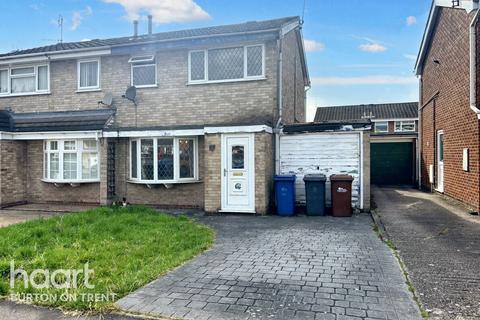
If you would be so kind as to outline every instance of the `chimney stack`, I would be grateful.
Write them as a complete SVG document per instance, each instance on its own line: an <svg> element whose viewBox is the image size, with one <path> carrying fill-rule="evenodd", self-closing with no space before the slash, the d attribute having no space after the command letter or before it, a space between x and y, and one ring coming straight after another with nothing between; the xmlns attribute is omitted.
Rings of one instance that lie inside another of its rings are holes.
<svg viewBox="0 0 480 320"><path fill-rule="evenodd" d="M148 35L152 35L153 25L152 27L153 22L152 24L153 17L152 15L148 15Z"/></svg>
<svg viewBox="0 0 480 320"><path fill-rule="evenodd" d="M134 20L133 22L134 26L134 37L138 37L138 20Z"/></svg>

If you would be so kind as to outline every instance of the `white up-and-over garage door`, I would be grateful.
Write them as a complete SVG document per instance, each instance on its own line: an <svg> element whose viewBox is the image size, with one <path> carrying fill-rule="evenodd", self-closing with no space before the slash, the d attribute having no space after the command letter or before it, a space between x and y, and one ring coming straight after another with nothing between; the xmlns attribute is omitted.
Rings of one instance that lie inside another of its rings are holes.
<svg viewBox="0 0 480 320"><path fill-rule="evenodd" d="M362 191L360 187L362 184L362 165L363 157L362 150L363 140L362 136L363 132L324 132L320 133L308 133L288 134L280 136L280 174L296 174L296 200L297 204L305 204L305 187L303 179L304 175L309 174L324 174L328 178L334 174L348 174L354 177L352 192L352 205L356 208L363 209ZM329 179L327 179L326 192L326 198L327 206L331 206L330 183Z"/></svg>

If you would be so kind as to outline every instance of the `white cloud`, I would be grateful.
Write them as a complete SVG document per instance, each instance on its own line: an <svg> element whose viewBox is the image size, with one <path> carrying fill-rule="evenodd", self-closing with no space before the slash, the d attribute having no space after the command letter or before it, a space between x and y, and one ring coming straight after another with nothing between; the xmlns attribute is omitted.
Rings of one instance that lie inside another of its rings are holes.
<svg viewBox="0 0 480 320"><path fill-rule="evenodd" d="M368 43L364 44L361 44L358 48L362 51L374 53L377 53L386 51L387 49L384 45L377 43Z"/></svg>
<svg viewBox="0 0 480 320"><path fill-rule="evenodd" d="M406 22L407 26L411 26L415 24L416 24L417 20L415 16L409 16L406 18Z"/></svg>
<svg viewBox="0 0 480 320"><path fill-rule="evenodd" d="M44 3L32 3L34 4L30 4L29 6L32 10L37 11L41 11L42 9L45 5Z"/></svg>
<svg viewBox="0 0 480 320"><path fill-rule="evenodd" d="M331 86L336 86L359 85L406 85L418 83L418 79L414 76L403 76L381 75L373 75L371 76L349 77L312 77L312 85Z"/></svg>
<svg viewBox="0 0 480 320"><path fill-rule="evenodd" d="M85 38L80 40L82 42L87 42L92 40L93 39Z"/></svg>
<svg viewBox="0 0 480 320"><path fill-rule="evenodd" d="M403 55L406 59L410 60L415 61L417 60L417 56L415 55L409 54L405 54Z"/></svg>
<svg viewBox="0 0 480 320"><path fill-rule="evenodd" d="M319 52L324 50L325 49L325 45L323 43L313 40L304 39L304 43L305 51L308 52Z"/></svg>
<svg viewBox="0 0 480 320"><path fill-rule="evenodd" d="M91 7L89 6L87 6L84 10L80 11L74 11L72 15L71 28L72 31L74 31L78 29L85 17L89 16L93 14L93 11Z"/></svg>
<svg viewBox="0 0 480 320"><path fill-rule="evenodd" d="M205 11L197 4L192 0L102 0L107 3L115 3L123 6L127 14L127 18L130 20L138 20L141 16L141 14L145 12L152 15L155 23L189 22L194 21L205 20L210 18L209 14Z"/></svg>

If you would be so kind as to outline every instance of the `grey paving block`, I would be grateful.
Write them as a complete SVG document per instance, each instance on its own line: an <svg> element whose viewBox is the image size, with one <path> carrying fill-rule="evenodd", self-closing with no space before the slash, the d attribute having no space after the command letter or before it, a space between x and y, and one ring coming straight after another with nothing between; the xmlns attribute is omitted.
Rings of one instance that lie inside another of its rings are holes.
<svg viewBox="0 0 480 320"><path fill-rule="evenodd" d="M264 319L287 320L295 319L348 320L374 318L378 316L389 319L404 320L398 310L408 314L409 320L421 319L407 289L398 264L392 254L373 232L370 217L366 215L355 216L349 219L298 217L286 220L276 217L226 216L197 217L201 222L211 225L217 232L216 243L213 248L189 262L119 301L117 306L131 312L144 312L148 309L156 315L183 317L187 319L244 320Z"/></svg>

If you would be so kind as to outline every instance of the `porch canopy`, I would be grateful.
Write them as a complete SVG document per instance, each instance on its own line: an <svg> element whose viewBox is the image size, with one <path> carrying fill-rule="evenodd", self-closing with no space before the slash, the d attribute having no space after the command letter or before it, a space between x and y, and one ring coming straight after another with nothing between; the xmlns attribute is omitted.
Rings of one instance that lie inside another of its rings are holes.
<svg viewBox="0 0 480 320"><path fill-rule="evenodd" d="M0 131L12 133L31 132L47 132L70 131L99 131L104 129L115 112L113 109L95 109L93 110L70 111L50 112L16 113L8 110L0 110Z"/></svg>

